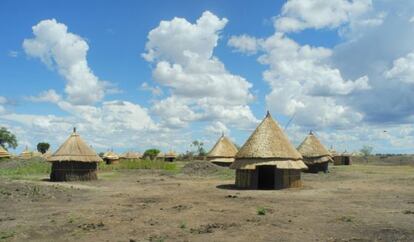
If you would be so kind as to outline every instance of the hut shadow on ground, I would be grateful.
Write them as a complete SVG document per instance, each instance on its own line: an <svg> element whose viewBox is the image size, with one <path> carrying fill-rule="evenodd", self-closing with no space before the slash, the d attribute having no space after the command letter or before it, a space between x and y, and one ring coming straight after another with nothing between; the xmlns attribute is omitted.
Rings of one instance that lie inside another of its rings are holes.
<svg viewBox="0 0 414 242"><path fill-rule="evenodd" d="M257 189L249 188L240 188L238 187L234 184L220 184L222 185L217 185L216 188L224 190L228 190L243 191L255 190L266 191L276 191L281 189L269 189L261 188Z"/></svg>

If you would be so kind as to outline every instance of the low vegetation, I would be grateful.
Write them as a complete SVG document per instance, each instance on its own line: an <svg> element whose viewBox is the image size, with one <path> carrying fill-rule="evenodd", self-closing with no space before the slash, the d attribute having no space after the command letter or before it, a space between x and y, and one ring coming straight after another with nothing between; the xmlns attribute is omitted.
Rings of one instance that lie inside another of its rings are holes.
<svg viewBox="0 0 414 242"><path fill-rule="evenodd" d="M135 160L123 159L118 164L114 164L108 165L104 163L100 163L99 166L99 170L104 171L125 170L144 169L161 170L172 171L176 171L178 166L174 163L166 163L168 162L154 160L154 161L146 159L139 160Z"/></svg>

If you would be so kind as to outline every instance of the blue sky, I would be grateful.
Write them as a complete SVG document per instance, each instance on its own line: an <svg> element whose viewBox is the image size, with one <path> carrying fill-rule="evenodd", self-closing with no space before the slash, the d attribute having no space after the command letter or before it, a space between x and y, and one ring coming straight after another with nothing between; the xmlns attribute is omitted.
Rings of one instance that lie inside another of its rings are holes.
<svg viewBox="0 0 414 242"><path fill-rule="evenodd" d="M187 151L192 140L202 140L209 149L223 131L241 146L268 109L283 127L293 118L286 131L293 143L297 146L309 130L314 130L325 144L339 150L355 151L367 144L374 147L374 152L387 153L413 153L414 146L414 97L414 36L414 5L405 1L369 0L345 0L323 1L292 0L288 1L202 1L64 1L0 1L0 124L15 132L19 140L18 152L26 146L33 150L38 141L49 141L54 149L66 138L73 126L99 151L113 149L117 151L134 150L142 151L150 147Z"/></svg>

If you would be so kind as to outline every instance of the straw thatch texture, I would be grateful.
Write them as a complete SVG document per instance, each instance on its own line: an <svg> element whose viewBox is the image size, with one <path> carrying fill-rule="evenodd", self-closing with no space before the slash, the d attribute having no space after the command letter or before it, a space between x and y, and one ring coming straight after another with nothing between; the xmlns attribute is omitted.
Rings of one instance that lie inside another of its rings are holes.
<svg viewBox="0 0 414 242"><path fill-rule="evenodd" d="M79 135L74 131L70 136L48 160L48 161L52 162L63 161L89 162L102 162L102 160L91 147L87 145Z"/></svg>
<svg viewBox="0 0 414 242"><path fill-rule="evenodd" d="M11 156L11 154L1 146L0 147L0 159L5 158L10 158Z"/></svg>
<svg viewBox="0 0 414 242"><path fill-rule="evenodd" d="M171 162L173 162L176 158L177 156L175 152L174 151L170 151L166 153L165 153L164 157L164 161Z"/></svg>
<svg viewBox="0 0 414 242"><path fill-rule="evenodd" d="M274 165L280 169L307 169L306 165L303 163L301 155L290 142L277 123L268 113L263 121L259 125L236 155L236 158L230 168L235 169L254 169L260 165Z"/></svg>
<svg viewBox="0 0 414 242"><path fill-rule="evenodd" d="M212 158L210 159L219 158L234 158L236 154L238 151L236 147L228 138L223 135L222 135L207 155L207 158Z"/></svg>
<svg viewBox="0 0 414 242"><path fill-rule="evenodd" d="M19 156L20 159L31 159L32 157L32 152L28 150L28 149L27 145L25 148Z"/></svg>
<svg viewBox="0 0 414 242"><path fill-rule="evenodd" d="M268 113L264 120L260 124L242 147L236 155L236 158L276 158L296 160L301 160L302 156L301 155L290 142L287 137L273 118Z"/></svg>
<svg viewBox="0 0 414 242"><path fill-rule="evenodd" d="M122 154L121 153L120 158L125 159L129 159L136 160L141 158L143 156L140 153L136 152L127 152Z"/></svg>
<svg viewBox="0 0 414 242"><path fill-rule="evenodd" d="M322 163L333 162L330 152L326 149L312 132L311 132L298 147L298 151L302 154L305 163L309 168L308 172L315 172L322 171L327 172L327 165Z"/></svg>
<svg viewBox="0 0 414 242"><path fill-rule="evenodd" d="M337 154L333 157L334 165L351 165L352 161L351 155L345 152L341 154Z"/></svg>
<svg viewBox="0 0 414 242"><path fill-rule="evenodd" d="M53 152L52 153L50 149L46 151L42 156L42 158L46 159L46 160L50 158L52 156Z"/></svg>

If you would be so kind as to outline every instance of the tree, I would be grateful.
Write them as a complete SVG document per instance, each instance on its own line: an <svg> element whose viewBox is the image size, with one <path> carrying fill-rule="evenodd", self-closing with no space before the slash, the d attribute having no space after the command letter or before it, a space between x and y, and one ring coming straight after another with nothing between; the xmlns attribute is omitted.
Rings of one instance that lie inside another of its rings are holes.
<svg viewBox="0 0 414 242"><path fill-rule="evenodd" d="M160 152L160 150L156 149L149 149L145 151L143 155L146 158L150 158L152 161Z"/></svg>
<svg viewBox="0 0 414 242"><path fill-rule="evenodd" d="M45 142L41 142L37 144L37 149L40 153L44 154L49 150L50 146L50 144Z"/></svg>
<svg viewBox="0 0 414 242"><path fill-rule="evenodd" d="M368 145L364 145L360 150L360 151L362 154L365 160L368 161L368 156L372 154L373 148L373 147Z"/></svg>
<svg viewBox="0 0 414 242"><path fill-rule="evenodd" d="M1 127L0 130L0 147L1 145L4 149L8 150L8 148L12 148L15 149L18 145L17 141L16 136L9 131L4 127Z"/></svg>
<svg viewBox="0 0 414 242"><path fill-rule="evenodd" d="M205 143L196 140L192 142L191 146L194 146L196 149L197 154L198 152L198 156L205 156L206 154L206 152L203 146L204 144Z"/></svg>

